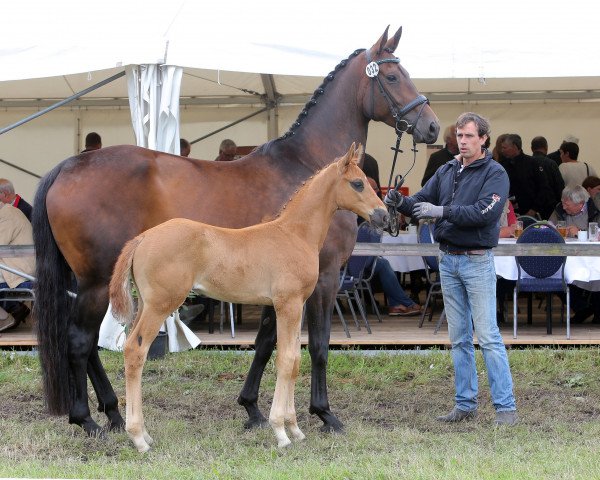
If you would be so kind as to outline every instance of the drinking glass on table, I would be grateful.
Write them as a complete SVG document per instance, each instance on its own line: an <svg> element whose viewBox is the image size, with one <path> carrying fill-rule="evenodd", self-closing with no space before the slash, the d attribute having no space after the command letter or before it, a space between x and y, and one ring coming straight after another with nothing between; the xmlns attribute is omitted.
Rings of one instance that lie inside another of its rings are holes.
<svg viewBox="0 0 600 480"><path fill-rule="evenodd" d="M567 230L566 221L558 221L557 224L557 229L563 238L566 238L567 234Z"/></svg>
<svg viewBox="0 0 600 480"><path fill-rule="evenodd" d="M591 241L598 241L599 237L598 223L596 222L589 222L588 229L588 240Z"/></svg>
<svg viewBox="0 0 600 480"><path fill-rule="evenodd" d="M514 236L514 237L518 239L523 232L523 222L519 220L517 220L515 225Z"/></svg>

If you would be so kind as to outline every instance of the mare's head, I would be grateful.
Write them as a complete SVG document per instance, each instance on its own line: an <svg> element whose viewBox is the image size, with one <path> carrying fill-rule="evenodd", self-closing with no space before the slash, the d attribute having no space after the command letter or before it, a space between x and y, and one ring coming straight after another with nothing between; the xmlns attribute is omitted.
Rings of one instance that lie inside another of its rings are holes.
<svg viewBox="0 0 600 480"><path fill-rule="evenodd" d="M359 160L363 154L363 148L360 143L357 148L354 142L350 147L347 153L336 161L337 169L339 176L339 180L336 184L336 202L339 208L350 210L368 221L376 228L383 228L387 226L388 220L388 215L386 207L370 185L365 175L358 165Z"/></svg>
<svg viewBox="0 0 600 480"><path fill-rule="evenodd" d="M402 31L401 27L392 38L388 38L389 25L379 40L360 57L364 59L363 79L360 84L360 90L364 115L371 119L384 122L400 131L405 131L413 135L415 142L432 144L436 141L439 131L439 120L429 105L429 101L418 92L408 73L402 66L399 59L393 55L398 45Z"/></svg>

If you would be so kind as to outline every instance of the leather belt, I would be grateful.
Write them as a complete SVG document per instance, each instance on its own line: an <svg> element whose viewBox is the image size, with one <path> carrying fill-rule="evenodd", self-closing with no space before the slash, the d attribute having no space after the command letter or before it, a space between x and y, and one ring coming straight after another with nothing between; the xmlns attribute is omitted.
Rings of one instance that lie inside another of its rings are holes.
<svg viewBox="0 0 600 480"><path fill-rule="evenodd" d="M481 249L459 250L453 250L451 245L445 244L440 244L440 250L446 254L457 255L484 255L487 251L487 249Z"/></svg>

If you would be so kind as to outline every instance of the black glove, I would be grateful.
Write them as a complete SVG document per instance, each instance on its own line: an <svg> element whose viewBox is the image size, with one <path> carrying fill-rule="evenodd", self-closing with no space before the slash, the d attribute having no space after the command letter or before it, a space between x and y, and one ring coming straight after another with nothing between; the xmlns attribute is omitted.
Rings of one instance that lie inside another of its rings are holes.
<svg viewBox="0 0 600 480"><path fill-rule="evenodd" d="M397 211L403 202L405 197L398 190L394 189L389 189L384 199L384 203L386 206L395 208Z"/></svg>

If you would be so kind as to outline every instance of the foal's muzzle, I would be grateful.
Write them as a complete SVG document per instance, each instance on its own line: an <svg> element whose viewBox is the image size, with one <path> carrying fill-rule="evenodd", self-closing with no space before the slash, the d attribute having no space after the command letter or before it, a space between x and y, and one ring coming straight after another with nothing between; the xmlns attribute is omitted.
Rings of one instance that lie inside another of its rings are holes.
<svg viewBox="0 0 600 480"><path fill-rule="evenodd" d="M377 208L370 216L370 222L374 227L379 228L385 229L388 225L389 221L389 217L387 211L381 208Z"/></svg>

